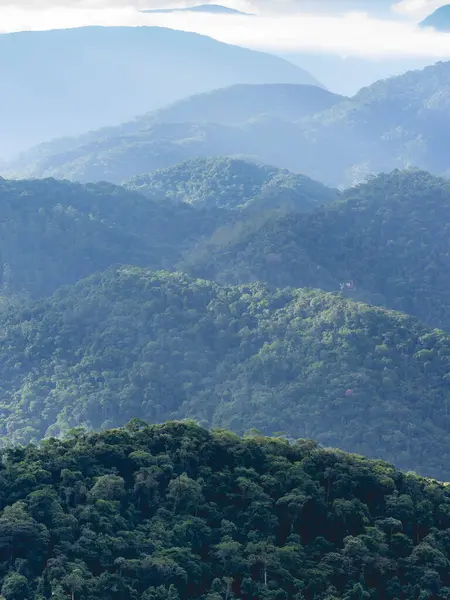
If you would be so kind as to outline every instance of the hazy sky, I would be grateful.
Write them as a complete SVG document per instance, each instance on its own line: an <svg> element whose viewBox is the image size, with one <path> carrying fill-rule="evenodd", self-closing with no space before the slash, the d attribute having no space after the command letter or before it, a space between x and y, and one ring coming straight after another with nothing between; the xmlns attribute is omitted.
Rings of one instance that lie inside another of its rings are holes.
<svg viewBox="0 0 450 600"><path fill-rule="evenodd" d="M0 0L0 30L5 32L32 29L47 29L95 24L100 25L158 25L210 35L222 41L260 49L282 52L325 51L347 56L426 57L433 59L450 59L450 34L419 30L417 23L436 8L450 2L438 0L353 0L227 0L214 2L247 11L257 12L259 16L251 17L183 13L164 15L139 14L138 9L175 6L186 6L188 2L168 2L164 0ZM207 3L199 0L190 4Z"/></svg>

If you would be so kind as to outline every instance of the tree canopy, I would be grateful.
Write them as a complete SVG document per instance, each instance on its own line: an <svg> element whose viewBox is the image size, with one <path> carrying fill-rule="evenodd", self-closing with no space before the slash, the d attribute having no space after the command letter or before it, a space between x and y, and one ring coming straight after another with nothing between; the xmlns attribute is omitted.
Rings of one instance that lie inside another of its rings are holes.
<svg viewBox="0 0 450 600"><path fill-rule="evenodd" d="M421 171L396 171L375 177L365 184L346 190L337 202L321 206L305 215L291 214L277 220L234 224L223 227L188 253L179 267L198 276L234 284L258 280L277 286L314 287L337 292L343 283L353 281L355 285L345 292L352 298L414 315L430 325L450 331L450 280L447 265L450 248L449 226L450 218L450 186L448 181Z"/></svg>
<svg viewBox="0 0 450 600"><path fill-rule="evenodd" d="M449 540L450 496L447 486L396 470L388 464L317 447L313 441L301 440L291 443L281 438L265 438L254 431L243 438L223 430L208 432L192 423L175 422L150 427L135 419L124 428L89 435L76 429L64 440L51 439L39 446L15 447L4 452L0 472L2 511L0 515L0 587L4 600L72 599L77 600L235 600L278 600L435 599L450 598Z"/></svg>
<svg viewBox="0 0 450 600"><path fill-rule="evenodd" d="M31 306L9 308L0 315L0 419L2 440L21 442L59 434L80 424L95 429L121 425L135 416L152 422L191 417L208 426L223 426L239 432L255 427L268 434L282 431L291 436L311 437L323 444L387 460L425 475L449 479L450 429L448 372L450 365L450 338L442 332L429 330L413 318L348 300L341 295L309 290L271 290L260 284L237 287L224 286L175 274L123 266L89 278Z"/></svg>
<svg viewBox="0 0 450 600"><path fill-rule="evenodd" d="M231 210L283 210L289 212L308 212L320 205L337 200L339 196L337 191L329 188L307 177L284 170L239 159L210 157L202 159L195 159L181 163L169 168L134 177L127 183L126 187L151 197L188 203L197 206L208 208L214 207Z"/></svg>

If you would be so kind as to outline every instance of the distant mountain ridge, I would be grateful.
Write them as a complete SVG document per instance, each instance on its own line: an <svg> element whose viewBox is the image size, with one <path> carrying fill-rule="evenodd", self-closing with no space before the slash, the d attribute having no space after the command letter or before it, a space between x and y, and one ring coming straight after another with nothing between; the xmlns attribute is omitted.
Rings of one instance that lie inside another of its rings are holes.
<svg viewBox="0 0 450 600"><path fill-rule="evenodd" d="M424 28L427 27L431 27L439 31L447 32L450 31L450 4L440 7L420 23L420 26Z"/></svg>
<svg viewBox="0 0 450 600"><path fill-rule="evenodd" d="M235 156L304 174L331 187L342 189L365 180L372 174L414 167L439 175L450 173L449 145L450 127L448 116L450 105L450 62L440 62L421 70L379 81L349 99L316 87L299 85L235 86L188 98L118 127L90 133L79 139L57 141L34 149L3 169L4 175L19 177L51 176L84 181L110 180L119 183L136 175L171 166L181 161L210 156Z"/></svg>
<svg viewBox="0 0 450 600"><path fill-rule="evenodd" d="M83 27L71 29L0 34L0 71L4 88L9 91L0 98L0 157L10 157L15 153L52 138L80 134L103 126L114 125L187 96L238 83L302 83L316 85L317 81L302 69L281 58L264 53L222 43L198 34L157 27Z"/></svg>
<svg viewBox="0 0 450 600"><path fill-rule="evenodd" d="M205 4L184 8L171 8L149 9L142 10L143 13L158 14L167 14L181 12L207 13L214 14L236 15L255 16L251 13L243 12L226 6L215 4Z"/></svg>
<svg viewBox="0 0 450 600"><path fill-rule="evenodd" d="M240 84L187 98L118 126L91 132L78 138L69 138L43 144L21 155L7 167L5 174L19 174L23 177L52 176L86 181L109 180L120 183L136 175L167 167L176 163L201 156L222 155L239 155L254 159L262 163L280 165L279 154L288 152L303 130L296 124L317 112L331 107L342 101L343 97L316 86L283 84L244 85ZM265 138L273 133L278 139L276 147L265 147ZM292 153L292 164L296 163L296 156Z"/></svg>

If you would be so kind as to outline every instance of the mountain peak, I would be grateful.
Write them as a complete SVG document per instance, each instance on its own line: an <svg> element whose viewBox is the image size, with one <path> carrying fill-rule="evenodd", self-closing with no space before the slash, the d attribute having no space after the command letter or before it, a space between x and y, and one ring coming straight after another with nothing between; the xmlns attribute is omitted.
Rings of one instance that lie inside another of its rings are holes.
<svg viewBox="0 0 450 600"><path fill-rule="evenodd" d="M420 24L421 27L432 27L438 31L442 31L446 32L450 31L450 3L439 8L430 15L424 20Z"/></svg>
<svg viewBox="0 0 450 600"><path fill-rule="evenodd" d="M251 13L247 13L226 6L215 4L203 4L201 5L196 5L191 7L183 8L172 8L152 9L144 10L141 12L152 14L165 14L177 12L195 12L200 13L221 14L236 15L255 16Z"/></svg>

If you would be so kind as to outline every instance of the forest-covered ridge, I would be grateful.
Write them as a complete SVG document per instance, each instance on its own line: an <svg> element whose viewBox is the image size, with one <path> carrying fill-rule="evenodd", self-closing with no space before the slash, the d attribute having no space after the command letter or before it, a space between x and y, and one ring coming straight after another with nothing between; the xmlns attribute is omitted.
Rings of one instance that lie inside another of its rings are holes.
<svg viewBox="0 0 450 600"><path fill-rule="evenodd" d="M231 210L239 203L241 195L247 195L247 212L258 213L258 222L273 218L269 213L280 214L295 210L309 210L336 197L336 192L305 177L241 161L213 159L181 165L172 172L163 172L152 176L154 182L161 181L166 191L163 196L160 184L146 190L146 196L106 183L81 185L52 179L42 180L0 180L0 294L9 296L19 294L33 298L49 295L62 285L73 283L94 272L103 270L114 264L133 264L139 266L173 269L181 259L183 253L191 248L204 237L210 237L217 228L241 220L247 223L248 217ZM171 185L173 190L198 188L202 202L191 206L186 202L173 203L168 190ZM216 193L223 199L216 203Z"/></svg>
<svg viewBox="0 0 450 600"><path fill-rule="evenodd" d="M71 597L75 600L235 600L347 600L448 599L450 595L449 560L450 494L446 485L395 470L391 465L331 450L321 450L313 441L301 440L292 443L280 438L265 438L255 433L242 438L221 429L209 432L191 423L173 422L150 427L134 419L126 427L89 435L76 429L64 440L51 439L38 446L15 447L4 452L0 472L2 495L0 566L1 595L7 600L62 600Z"/></svg>
<svg viewBox="0 0 450 600"><path fill-rule="evenodd" d="M450 338L441 331L429 329L413 318L352 301L341 295L311 290L271 290L259 283L240 287L224 286L178 274L126 267L96 275L31 306L5 310L0 316L1 436L17 443L58 434L82 423L95 429L120 425L136 416L156 423L175 418L196 418L201 424L226 427L241 432L253 426L269 434L282 430L292 437L311 437L323 444L389 460L400 467L449 480L450 437L449 384Z"/></svg>
<svg viewBox="0 0 450 600"><path fill-rule="evenodd" d="M128 181L125 186L152 198L182 202L206 208L218 208L232 210L238 209L253 210L260 214L264 210L283 210L289 212L308 212L321 205L337 200L340 192L329 188L305 176L266 165L262 165L240 159L213 157L201 159L195 159L181 163L167 169L137 176Z"/></svg>
<svg viewBox="0 0 450 600"><path fill-rule="evenodd" d="M315 287L331 291L338 290L343 283L354 282L345 291L350 297L415 315L430 325L450 331L450 283L447 266L450 250L448 230L450 219L450 186L449 181L422 171L396 171L373 178L369 182L346 190L335 203L323 205L306 215L292 214L252 227L250 223L228 225L217 230L210 239L198 244L185 256L180 268L195 275L227 283L239 284L249 281L264 281L274 286Z"/></svg>

